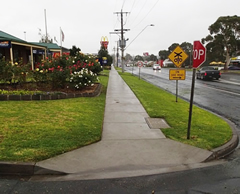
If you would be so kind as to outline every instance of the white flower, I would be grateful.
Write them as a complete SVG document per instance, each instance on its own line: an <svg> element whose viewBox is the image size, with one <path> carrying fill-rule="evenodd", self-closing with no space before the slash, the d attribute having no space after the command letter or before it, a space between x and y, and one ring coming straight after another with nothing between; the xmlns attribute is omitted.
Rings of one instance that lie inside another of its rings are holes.
<svg viewBox="0 0 240 194"><path fill-rule="evenodd" d="M72 62L73 63L75 63L74 59Z"/></svg>

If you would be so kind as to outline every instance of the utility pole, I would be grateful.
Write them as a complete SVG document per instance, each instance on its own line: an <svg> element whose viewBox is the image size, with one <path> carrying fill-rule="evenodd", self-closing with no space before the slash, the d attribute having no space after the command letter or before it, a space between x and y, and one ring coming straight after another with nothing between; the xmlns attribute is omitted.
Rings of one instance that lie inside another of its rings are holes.
<svg viewBox="0 0 240 194"><path fill-rule="evenodd" d="M116 50L115 45L113 49L114 53L114 66L116 66L116 57L115 52Z"/></svg>
<svg viewBox="0 0 240 194"><path fill-rule="evenodd" d="M126 46L126 40L125 40L123 35L124 33L124 31L129 31L129 29L123 29L123 14L127 14L126 15L130 12L123 12L121 9L121 12L117 12L114 14L121 14L121 29L115 29L115 31L121 31L121 35L120 46L122 54L121 60L122 68L122 72L124 72L124 49Z"/></svg>
<svg viewBox="0 0 240 194"><path fill-rule="evenodd" d="M118 63L119 51L119 43L118 45L119 41L117 41L117 66L118 68Z"/></svg>

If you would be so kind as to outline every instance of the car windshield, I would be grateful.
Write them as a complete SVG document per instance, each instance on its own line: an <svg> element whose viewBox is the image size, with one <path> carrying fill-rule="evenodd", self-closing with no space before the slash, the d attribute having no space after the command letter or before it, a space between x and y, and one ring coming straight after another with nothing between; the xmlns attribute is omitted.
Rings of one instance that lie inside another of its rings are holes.
<svg viewBox="0 0 240 194"><path fill-rule="evenodd" d="M202 70L215 70L214 67L203 67Z"/></svg>

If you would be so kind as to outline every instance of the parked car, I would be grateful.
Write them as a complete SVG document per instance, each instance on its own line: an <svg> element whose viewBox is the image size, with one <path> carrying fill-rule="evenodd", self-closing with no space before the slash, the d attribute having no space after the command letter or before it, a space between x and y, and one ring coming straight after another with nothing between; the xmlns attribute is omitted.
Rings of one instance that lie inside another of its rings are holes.
<svg viewBox="0 0 240 194"><path fill-rule="evenodd" d="M221 75L220 71L215 69L214 67L210 66L205 66L201 68L202 69L197 70L196 75L197 79L205 80L208 79L214 79L218 80L221 76Z"/></svg>
<svg viewBox="0 0 240 194"><path fill-rule="evenodd" d="M158 64L153 64L153 70L161 70L161 66Z"/></svg>
<svg viewBox="0 0 240 194"><path fill-rule="evenodd" d="M229 65L228 70L240 70L240 67L234 66L230 66Z"/></svg>

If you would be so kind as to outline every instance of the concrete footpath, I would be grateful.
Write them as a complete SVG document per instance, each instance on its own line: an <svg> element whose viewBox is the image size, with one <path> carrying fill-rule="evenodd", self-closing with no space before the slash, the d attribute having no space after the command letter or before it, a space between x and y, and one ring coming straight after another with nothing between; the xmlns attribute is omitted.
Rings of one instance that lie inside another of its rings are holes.
<svg viewBox="0 0 240 194"><path fill-rule="evenodd" d="M110 73L107 91L106 103L102 139L100 142L88 146L39 162L34 165L34 175L43 174L54 171L67 174L64 176L55 176L53 180L94 179L111 178L128 177L161 173L170 172L211 165L224 162L220 160L214 162L202 163L209 158L215 159L219 152L233 150L238 138L235 134L233 140L224 146L214 151L209 151L201 149L171 140L166 138L159 128L150 128L146 121L149 116L137 98L131 90L113 67ZM36 180L41 177L35 176L31 179ZM53 176L49 176L44 179L51 180Z"/></svg>
<svg viewBox="0 0 240 194"><path fill-rule="evenodd" d="M84 147L44 161L38 162L36 166L70 174L74 173L74 177L85 179L113 178L120 177L127 177L173 171L190 168L190 166L197 167L207 165L201 162L213 156L213 152L201 149L174 141L166 138L160 129L154 129L150 128L146 121L149 116L135 95L113 67L110 74L107 92L105 112L102 139L100 142Z"/></svg>

